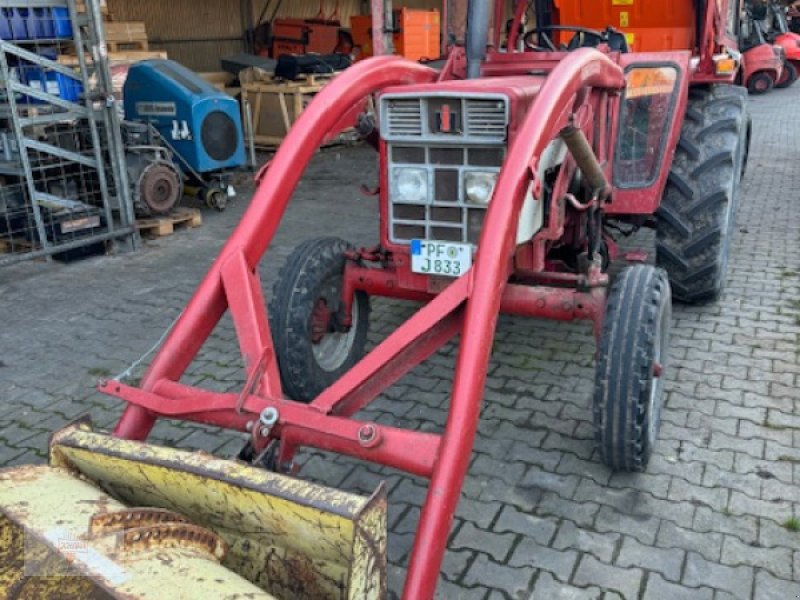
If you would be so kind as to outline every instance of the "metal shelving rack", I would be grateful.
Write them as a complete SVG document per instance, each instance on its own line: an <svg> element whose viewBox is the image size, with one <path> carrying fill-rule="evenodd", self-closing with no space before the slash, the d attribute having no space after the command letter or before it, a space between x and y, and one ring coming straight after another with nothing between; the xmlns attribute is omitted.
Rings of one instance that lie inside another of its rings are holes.
<svg viewBox="0 0 800 600"><path fill-rule="evenodd" d="M1 10L24 6L24 10L67 8L72 35L22 40L0 40L0 93L5 95L0 104L0 123L6 123L0 150L0 241L6 253L0 255L0 265L36 257L58 257L94 245L112 242L133 250L138 243L127 175L117 102L114 97L99 0L84 0L86 14L78 14L75 0L0 0ZM66 52L74 53L76 68L59 62L58 57Z"/></svg>

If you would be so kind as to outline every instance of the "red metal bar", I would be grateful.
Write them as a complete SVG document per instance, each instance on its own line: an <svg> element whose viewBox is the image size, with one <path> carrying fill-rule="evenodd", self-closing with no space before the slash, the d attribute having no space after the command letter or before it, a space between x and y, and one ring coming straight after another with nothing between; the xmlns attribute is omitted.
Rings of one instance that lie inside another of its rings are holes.
<svg viewBox="0 0 800 600"><path fill-rule="evenodd" d="M249 267L255 266L272 240L291 196L306 166L323 139L339 121L341 116L368 95L388 86L433 81L436 77L435 70L397 57L377 57L358 62L336 78L321 91L304 111L281 145L242 219L192 298L143 378L142 389L151 390L154 383L162 379L178 380L199 351L227 308L227 302L220 278L221 266L235 253L242 252ZM156 415L136 406L128 406L114 430L114 435L130 439L145 439L155 422Z"/></svg>
<svg viewBox="0 0 800 600"><path fill-rule="evenodd" d="M458 332L462 321L459 313L455 312L464 302L471 290L471 271L449 285L447 289L418 311L405 323L365 357L352 369L317 397L310 405L322 412L347 416L355 413L378 394L389 387L415 366L431 355Z"/></svg>
<svg viewBox="0 0 800 600"><path fill-rule="evenodd" d="M569 111L579 91L586 86L619 89L625 85L622 70L604 55L593 49L580 49L566 56L547 79L529 110L519 133L510 147L482 228L474 270L474 289L481 291L470 296L467 304L447 423L416 534L403 594L404 600L425 600L433 597L453 517L468 466L477 427L488 362L503 293L507 279L509 260L513 253L517 219L532 170L531 164L566 124L565 106Z"/></svg>
<svg viewBox="0 0 800 600"><path fill-rule="evenodd" d="M238 400L237 394L212 392L162 379L156 384L153 393L114 382L105 383L104 392L147 410L156 411L166 416L248 432L258 425L258 414L268 406L278 409L279 419L272 433L290 446L307 446L335 452L402 470L419 476L430 477L440 444L440 435L413 431L343 417L324 415L309 406L288 400L266 400L259 396L249 395L244 404L244 411L241 415L233 410ZM373 435L369 438L363 434L368 430Z"/></svg>
<svg viewBox="0 0 800 600"><path fill-rule="evenodd" d="M519 30L523 16L527 10L528 2L524 1L519 1L516 6L510 31L509 32L507 43L507 52L511 53L515 50L517 43ZM499 43L496 47L499 48Z"/></svg>
<svg viewBox="0 0 800 600"><path fill-rule="evenodd" d="M494 47L494 48L499 50L503 32L505 11L505 4L504 0L495 0L494 13L494 27L493 36L490 42ZM525 1L523 4L527 4Z"/></svg>
<svg viewBox="0 0 800 600"><path fill-rule="evenodd" d="M264 310L265 302L259 278L257 272L249 267L242 252L236 252L228 260L221 264L221 279L243 356L246 372L256 377L259 391L269 397L282 397L279 372L268 321Z"/></svg>

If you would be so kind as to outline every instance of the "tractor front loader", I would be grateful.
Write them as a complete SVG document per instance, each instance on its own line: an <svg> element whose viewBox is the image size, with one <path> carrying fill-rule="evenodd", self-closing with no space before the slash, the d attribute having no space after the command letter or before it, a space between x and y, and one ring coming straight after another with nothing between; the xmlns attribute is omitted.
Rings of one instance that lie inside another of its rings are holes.
<svg viewBox="0 0 800 600"><path fill-rule="evenodd" d="M162 509L218 536L230 549L221 565L279 598L372 598L385 593L385 521L382 496L336 498L333 491L314 487L308 496L293 493L297 452L313 447L390 467L429 479L403 591L404 600L432 599L474 442L499 314L591 322L598 342L592 416L599 458L612 470L644 471L656 445L668 358L672 302L713 302L723 291L749 137L746 90L735 86L739 2L682 0L670 3L562 0L537 2L534 19L528 2L516 2L511 27L489 27L505 20L505 2L470 1L466 41L453 46L441 71L392 56L363 60L332 80L302 114L272 160L247 211L164 342L138 388L115 380L100 384L100 390L128 403L111 439L82 430L73 434L87 437L83 461L62 458L61 434L54 440L51 465L63 479L78 472L82 485L101 487L105 495L86 514ZM381 243L364 249L332 237L302 242L288 258L275 283L267 311L257 266L275 233L305 166L322 143L357 121L378 150ZM358 411L457 336L457 356L445 427L439 432L408 430L358 418ZM217 460L180 453L143 444L158 418L181 419L243 431L250 441L242 455L267 470ZM219 393L180 383L182 376L226 311L232 318L246 369L246 383L238 393ZM419 301L420 310L365 355L371 295ZM628 265L611 281L608 269L618 254L616 240L643 227L656 229L655 264ZM327 513L349 532L333 567L323 570L329 555L303 557L294 538L327 540L328 530L304 515ZM265 502L288 522L277 536L267 517L240 525L261 548L252 565L236 527L249 504ZM270 569L263 552L293 566L290 576ZM36 483L24 468L4 472L3 477ZM78 557L73 561L109 585L97 566ZM11 517L18 528L30 530L22 504ZM363 113L368 97L376 97L377 117ZM76 525L70 531L89 544L95 539ZM109 562L124 569L127 558L111 553ZM198 489L210 485L197 498L176 488ZM303 575L302 567L310 562L318 575Z"/></svg>

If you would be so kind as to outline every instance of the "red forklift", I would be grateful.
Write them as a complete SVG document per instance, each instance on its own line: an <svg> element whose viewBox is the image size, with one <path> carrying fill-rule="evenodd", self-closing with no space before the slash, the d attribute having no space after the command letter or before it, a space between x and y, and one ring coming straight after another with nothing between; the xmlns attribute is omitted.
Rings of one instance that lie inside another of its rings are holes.
<svg viewBox="0 0 800 600"><path fill-rule="evenodd" d="M773 44L768 41L764 29L764 24L768 15L767 6L747 6L745 10L739 37L740 49L742 53L742 67L739 79L751 94L764 94L773 89L784 77L784 71L786 55L782 46Z"/></svg>
<svg viewBox="0 0 800 600"><path fill-rule="evenodd" d="M782 74L776 82L775 87L780 88L787 88L796 82L800 68L800 35L790 30L787 13L781 3L771 0L768 7L768 29L766 33L767 40L773 44L779 46L783 49L785 57Z"/></svg>

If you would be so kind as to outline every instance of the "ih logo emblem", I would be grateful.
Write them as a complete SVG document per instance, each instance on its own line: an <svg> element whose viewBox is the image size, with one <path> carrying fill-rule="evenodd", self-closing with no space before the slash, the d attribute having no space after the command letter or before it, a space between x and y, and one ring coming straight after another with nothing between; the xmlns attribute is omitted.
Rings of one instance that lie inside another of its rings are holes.
<svg viewBox="0 0 800 600"><path fill-rule="evenodd" d="M448 134L458 133L458 113L452 110L448 104L443 104L440 110L436 114L436 132Z"/></svg>

